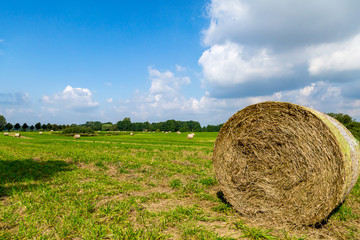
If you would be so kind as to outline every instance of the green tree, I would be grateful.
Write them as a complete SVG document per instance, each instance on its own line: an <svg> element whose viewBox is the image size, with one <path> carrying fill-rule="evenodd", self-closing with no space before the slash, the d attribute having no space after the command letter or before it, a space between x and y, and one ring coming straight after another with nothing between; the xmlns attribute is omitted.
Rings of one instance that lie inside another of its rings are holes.
<svg viewBox="0 0 360 240"><path fill-rule="evenodd" d="M125 117L122 121L118 121L117 124L119 130L124 131L128 131L132 130L132 126L131 121L129 117Z"/></svg>
<svg viewBox="0 0 360 240"><path fill-rule="evenodd" d="M25 122L22 126L22 130L27 131L28 127L29 127Z"/></svg>
<svg viewBox="0 0 360 240"><path fill-rule="evenodd" d="M102 129L102 123L99 121L87 121L85 124L85 126L90 127L95 131L98 131Z"/></svg>
<svg viewBox="0 0 360 240"><path fill-rule="evenodd" d="M32 132L35 128L34 125L31 125L30 128Z"/></svg>
<svg viewBox="0 0 360 240"><path fill-rule="evenodd" d="M41 128L45 130L47 129L47 125L46 124L42 124Z"/></svg>
<svg viewBox="0 0 360 240"><path fill-rule="evenodd" d="M14 125L14 129L17 131L19 128L20 130L20 126L21 127L19 123L17 123Z"/></svg>
<svg viewBox="0 0 360 240"><path fill-rule="evenodd" d="M39 122L35 124L35 128L38 130L41 129L41 123Z"/></svg>
<svg viewBox="0 0 360 240"><path fill-rule="evenodd" d="M7 123L5 127L8 131L12 131L10 130L14 127L13 126L11 123Z"/></svg>
<svg viewBox="0 0 360 240"><path fill-rule="evenodd" d="M0 115L0 131L2 131L5 127L7 123L5 117L2 115Z"/></svg>
<svg viewBox="0 0 360 240"><path fill-rule="evenodd" d="M102 124L101 130L103 131L107 131L111 130L112 124Z"/></svg>

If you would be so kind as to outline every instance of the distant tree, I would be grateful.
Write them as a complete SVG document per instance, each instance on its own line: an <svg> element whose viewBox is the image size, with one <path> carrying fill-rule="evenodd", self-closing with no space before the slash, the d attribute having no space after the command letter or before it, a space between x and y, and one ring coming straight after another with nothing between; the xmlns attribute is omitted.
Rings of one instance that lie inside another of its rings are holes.
<svg viewBox="0 0 360 240"><path fill-rule="evenodd" d="M41 129L41 123L39 122L35 124L35 128L38 130Z"/></svg>
<svg viewBox="0 0 360 240"><path fill-rule="evenodd" d="M47 125L47 129L50 130L52 129L52 124L48 123Z"/></svg>
<svg viewBox="0 0 360 240"><path fill-rule="evenodd" d="M102 123L99 121L87 121L85 124L85 126L90 127L95 131L98 131L102 129Z"/></svg>
<svg viewBox="0 0 360 240"><path fill-rule="evenodd" d="M30 128L32 132L35 128L34 125L31 125Z"/></svg>
<svg viewBox="0 0 360 240"><path fill-rule="evenodd" d="M22 130L26 131L27 130L29 126L25 123L22 125Z"/></svg>
<svg viewBox="0 0 360 240"><path fill-rule="evenodd" d="M0 131L2 131L5 127L7 123L5 117L2 115L0 115Z"/></svg>
<svg viewBox="0 0 360 240"><path fill-rule="evenodd" d="M109 131L111 129L112 125L113 124L102 124L101 130L104 131Z"/></svg>
<svg viewBox="0 0 360 240"><path fill-rule="evenodd" d="M16 123L14 126L15 131L16 130L20 129L20 127L21 127L19 123Z"/></svg>
<svg viewBox="0 0 360 240"><path fill-rule="evenodd" d="M112 124L110 128L111 131L117 131L118 130L118 126L116 124Z"/></svg>
<svg viewBox="0 0 360 240"><path fill-rule="evenodd" d="M47 129L47 125L46 124L42 124L41 128L45 130Z"/></svg>
<svg viewBox="0 0 360 240"><path fill-rule="evenodd" d="M119 130L124 131L128 131L132 130L132 126L131 121L129 117L125 117L122 121L118 121L117 124Z"/></svg>
<svg viewBox="0 0 360 240"><path fill-rule="evenodd" d="M14 127L13 126L11 123L7 123L5 127L8 131L12 131L10 130Z"/></svg>
<svg viewBox="0 0 360 240"><path fill-rule="evenodd" d="M328 113L328 115L336 119L340 122L345 125L350 123L354 121L349 115L341 113Z"/></svg>

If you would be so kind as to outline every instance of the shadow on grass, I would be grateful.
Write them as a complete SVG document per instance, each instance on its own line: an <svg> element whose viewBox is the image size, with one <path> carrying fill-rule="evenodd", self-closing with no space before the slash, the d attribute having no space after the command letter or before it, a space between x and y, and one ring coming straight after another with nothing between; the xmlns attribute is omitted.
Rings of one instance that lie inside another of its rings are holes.
<svg viewBox="0 0 360 240"><path fill-rule="evenodd" d="M36 161L32 159L28 159L24 160L18 160L8 161L0 160L0 198L11 194L12 189L16 189L18 188L25 189L29 189L37 186L34 184L24 184L27 182L33 180L45 180L49 178L58 172L65 171L69 171L73 169L72 165L69 164L63 161ZM12 183L10 188L4 186L8 183Z"/></svg>

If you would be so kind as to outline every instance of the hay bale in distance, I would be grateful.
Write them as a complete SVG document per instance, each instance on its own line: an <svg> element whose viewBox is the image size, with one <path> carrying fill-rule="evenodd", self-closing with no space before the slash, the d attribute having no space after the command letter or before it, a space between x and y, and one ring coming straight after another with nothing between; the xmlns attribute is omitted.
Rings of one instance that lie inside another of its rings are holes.
<svg viewBox="0 0 360 240"><path fill-rule="evenodd" d="M8 132L4 132L4 136L9 136L9 133Z"/></svg>
<svg viewBox="0 0 360 240"><path fill-rule="evenodd" d="M228 202L238 211L246 215L258 217L264 220L274 221L278 223L289 223L299 225L311 225L322 221L342 202L355 184L359 176L359 147L358 143L347 129L334 119L327 115L311 109L290 103L278 102L265 102L246 107L232 116L222 127L216 140L213 156L214 169L221 189Z"/></svg>
<svg viewBox="0 0 360 240"><path fill-rule="evenodd" d="M19 137L20 138L21 137L21 133L15 133L15 137Z"/></svg>
<svg viewBox="0 0 360 240"><path fill-rule="evenodd" d="M43 133L44 132L39 132L39 135L42 135Z"/></svg>
<svg viewBox="0 0 360 240"><path fill-rule="evenodd" d="M75 134L74 137L74 139L80 139L80 134Z"/></svg>
<svg viewBox="0 0 360 240"><path fill-rule="evenodd" d="M187 139L193 139L194 138L194 134L191 133L187 135Z"/></svg>
<svg viewBox="0 0 360 240"><path fill-rule="evenodd" d="M177 131L177 134L180 135L182 133L179 131Z"/></svg>
<svg viewBox="0 0 360 240"><path fill-rule="evenodd" d="M132 136L135 134L132 132L129 134Z"/></svg>

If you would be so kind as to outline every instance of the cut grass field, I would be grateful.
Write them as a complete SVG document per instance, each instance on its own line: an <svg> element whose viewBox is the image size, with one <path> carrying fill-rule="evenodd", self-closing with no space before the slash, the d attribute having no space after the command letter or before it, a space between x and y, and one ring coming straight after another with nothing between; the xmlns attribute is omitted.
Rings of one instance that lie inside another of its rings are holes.
<svg viewBox="0 0 360 240"><path fill-rule="evenodd" d="M196 133L194 139L187 139L187 134L137 133L133 136L126 134L110 136L104 135L75 138L48 133L41 134L30 132L23 132L21 138L0 135L0 239L240 239L360 239L360 182L358 182L341 206L337 208L324 225L315 227L278 226L274 223L266 223L242 216L223 200L214 172L211 157L217 133Z"/></svg>

